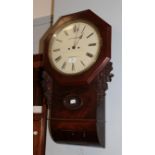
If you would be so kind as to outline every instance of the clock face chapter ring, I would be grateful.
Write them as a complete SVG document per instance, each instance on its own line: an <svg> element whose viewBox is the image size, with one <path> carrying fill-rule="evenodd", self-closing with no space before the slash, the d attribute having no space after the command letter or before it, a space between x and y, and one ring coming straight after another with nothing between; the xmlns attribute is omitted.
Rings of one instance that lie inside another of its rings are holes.
<svg viewBox="0 0 155 155"><path fill-rule="evenodd" d="M88 70L94 65L98 58L99 57L102 40L99 32L96 26L89 21L85 20L75 20L68 22L57 28L57 30L55 31L50 39L49 44L48 55L49 61L52 67L58 72L62 74L69 75L75 75L80 74Z"/></svg>

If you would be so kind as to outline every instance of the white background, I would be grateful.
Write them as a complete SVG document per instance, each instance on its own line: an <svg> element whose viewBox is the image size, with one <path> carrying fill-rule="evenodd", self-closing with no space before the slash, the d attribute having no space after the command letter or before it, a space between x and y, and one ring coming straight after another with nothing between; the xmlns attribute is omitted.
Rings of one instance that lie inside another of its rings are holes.
<svg viewBox="0 0 155 155"><path fill-rule="evenodd" d="M32 31L33 27L32 2L31 0L24 1L18 0L6 1L1 2L0 9L1 28L0 29L0 44L1 42L0 51L0 69L1 73L0 80L0 120L1 124L0 133L0 155L7 155L14 154L19 155L32 155L33 153L32 133L33 121L32 116L33 110L32 106L33 102L32 79L32 66L33 40ZM154 82L155 77L154 68L155 64L154 60L155 56L155 48L154 44L155 28L154 16L155 12L154 7L155 5L153 0L123 0L123 15L122 13L123 21L123 64L123 103L122 101L123 109L123 155L154 155L155 153L154 145L155 133L155 99L154 95L155 81ZM74 155L74 149L67 148L65 149L70 149L69 155ZM61 151L59 155L63 155L63 148ZM100 151L94 151L95 154ZM93 152L93 148L89 150Z"/></svg>
<svg viewBox="0 0 155 155"><path fill-rule="evenodd" d="M107 155L121 155L122 147L121 149L122 134L121 127L122 129L121 119L122 111L121 107L122 101L121 102L122 96L121 92L122 84L121 86L122 78L122 43L122 20L121 22L122 15L121 0L96 0L98 1L90 0L80 0L76 1L70 0L56 0L54 10L54 22L61 16L83 10L90 9L100 16L102 18L112 26L112 59L114 70L111 72L114 73L114 77L111 83L108 83L109 90L106 93L106 148L86 147L82 147L74 145L73 146L56 144L52 140L49 134L49 131L47 130L46 153L46 155L84 155L95 155L93 154L100 155L104 154Z"/></svg>

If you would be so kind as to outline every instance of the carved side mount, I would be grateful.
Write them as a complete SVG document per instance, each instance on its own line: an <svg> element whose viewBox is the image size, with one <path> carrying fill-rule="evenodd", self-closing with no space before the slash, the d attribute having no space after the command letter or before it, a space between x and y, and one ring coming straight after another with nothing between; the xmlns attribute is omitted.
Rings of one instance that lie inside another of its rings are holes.
<svg viewBox="0 0 155 155"><path fill-rule="evenodd" d="M106 67L102 70L98 76L96 81L97 97L97 104L96 117L97 123L96 121L97 135L99 142L99 144L104 147L105 147L105 120L106 122L105 117L105 99L106 91L108 88L108 84L106 83L111 81L113 76L114 76L111 72L113 68L111 62L109 62Z"/></svg>
<svg viewBox="0 0 155 155"><path fill-rule="evenodd" d="M98 96L104 96L106 95L105 92L108 88L108 86L107 82L111 82L113 76L114 76L111 72L113 68L112 66L112 62L109 62L105 67L99 74L97 77L96 84L97 88L97 92Z"/></svg>

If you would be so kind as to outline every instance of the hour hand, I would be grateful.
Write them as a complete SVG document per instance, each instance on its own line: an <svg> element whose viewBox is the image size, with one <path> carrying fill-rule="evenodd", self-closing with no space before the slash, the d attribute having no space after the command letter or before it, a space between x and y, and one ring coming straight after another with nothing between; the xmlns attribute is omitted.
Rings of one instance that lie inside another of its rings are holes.
<svg viewBox="0 0 155 155"><path fill-rule="evenodd" d="M83 35L83 34L78 38L81 39L82 39Z"/></svg>
<svg viewBox="0 0 155 155"><path fill-rule="evenodd" d="M80 40L81 38L82 40L83 34L79 36L77 42L76 41L75 46L77 46Z"/></svg>

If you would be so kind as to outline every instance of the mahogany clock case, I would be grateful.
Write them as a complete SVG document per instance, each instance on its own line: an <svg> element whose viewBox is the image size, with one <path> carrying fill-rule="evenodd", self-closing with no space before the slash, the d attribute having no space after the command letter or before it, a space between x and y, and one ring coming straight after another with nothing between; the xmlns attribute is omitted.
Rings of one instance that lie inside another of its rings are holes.
<svg viewBox="0 0 155 155"><path fill-rule="evenodd" d="M106 66L106 64L110 61L111 55L111 26L94 13L90 10L87 10L83 11L61 17L48 31L47 36L45 36L44 47L44 66L47 72L57 81L62 85L80 85L87 84L91 83L91 82L102 69L102 68ZM89 70L81 74L77 75L70 76L66 75L63 75L55 70L55 69L51 67L51 65L49 61L48 53L50 40L55 31L56 31L65 24L75 20L85 20L92 23L97 27L102 39L103 44L102 45L100 49L100 51L101 51L97 61Z"/></svg>
<svg viewBox="0 0 155 155"><path fill-rule="evenodd" d="M103 20L90 10L86 10L81 12L80 12L61 17L47 32L45 37L43 59L43 67L45 71L43 71L43 86L44 96L46 97L46 101L50 110L50 115L49 126L51 135L54 141L58 143L63 143L84 145L91 146L100 146L105 147L105 92L108 87L107 82L111 82L111 77L112 63L110 62L111 54L111 26ZM97 27L102 38L103 44L101 45L100 52L99 56L95 64L87 71L77 75L65 75L60 73L53 68L50 63L48 56L48 51L50 40L53 34L62 26L66 23L75 20L86 20L93 23ZM76 104L70 104L73 100Z"/></svg>

